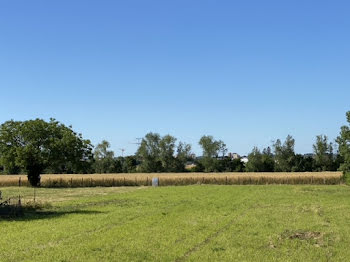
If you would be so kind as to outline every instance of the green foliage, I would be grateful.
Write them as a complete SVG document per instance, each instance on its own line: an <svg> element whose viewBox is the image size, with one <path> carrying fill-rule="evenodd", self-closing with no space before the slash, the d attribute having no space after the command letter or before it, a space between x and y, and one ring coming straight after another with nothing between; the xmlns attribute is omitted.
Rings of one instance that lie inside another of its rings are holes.
<svg viewBox="0 0 350 262"><path fill-rule="evenodd" d="M340 165L340 170L344 171L345 172L350 172L350 126L343 126L341 128L340 135L337 137L336 142L338 143L339 147L339 153L342 158L344 162ZM350 111L346 113L348 124L350 125Z"/></svg>
<svg viewBox="0 0 350 262"><path fill-rule="evenodd" d="M288 135L283 145L279 139L273 144L274 149L275 163L275 171L280 172L291 172L293 168L295 160L295 154L294 149L295 141L292 137L292 136Z"/></svg>
<svg viewBox="0 0 350 262"><path fill-rule="evenodd" d="M142 140L141 144L136 154L141 163L139 167L139 171L148 173L151 172L181 172L185 171L185 165L187 161L190 157L191 146L187 144L181 142L176 146L176 138L170 135L167 135L163 137L156 133L148 133Z"/></svg>
<svg viewBox="0 0 350 262"><path fill-rule="evenodd" d="M124 157L117 157L119 158L115 159L114 170L115 173L133 173L137 171L137 167L138 163L136 157L137 156L128 156Z"/></svg>
<svg viewBox="0 0 350 262"><path fill-rule="evenodd" d="M244 166L243 161L242 163L240 159L231 159L227 157L223 157L225 158L219 159L216 162L215 168L215 172L242 172L244 168Z"/></svg>
<svg viewBox="0 0 350 262"><path fill-rule="evenodd" d="M313 158L311 157L304 157L304 156L300 154L296 154L294 160L294 165L292 169L293 172L310 172L314 171L315 167L315 162Z"/></svg>
<svg viewBox="0 0 350 262"><path fill-rule="evenodd" d="M343 175L343 180L346 185L350 185L350 173L349 172L345 172Z"/></svg>
<svg viewBox="0 0 350 262"><path fill-rule="evenodd" d="M110 144L108 141L104 140L102 142L95 147L94 154L94 169L96 173L111 173L115 172L116 166L115 167L116 164L114 158L114 152L107 149L110 148Z"/></svg>
<svg viewBox="0 0 350 262"><path fill-rule="evenodd" d="M40 184L40 174L46 170L49 170L55 173L82 173L90 171L92 155L92 147L89 140L84 140L81 135L74 132L71 127L67 127L54 119L47 122L41 119L22 121L7 121L0 126L0 161L5 168L6 172L10 172L14 170L23 169L27 174L30 182L34 187Z"/></svg>
<svg viewBox="0 0 350 262"><path fill-rule="evenodd" d="M316 171L322 171L331 170L333 165L333 147L332 143L328 143L328 137L326 136L320 135L316 137L316 141L313 147L314 152L315 156L315 167Z"/></svg>
<svg viewBox="0 0 350 262"><path fill-rule="evenodd" d="M254 147L252 152L248 155L248 162L246 165L246 171L249 172L273 172L274 168L274 160L273 156L269 147L265 149L264 149L262 153L260 151L257 147Z"/></svg>
<svg viewBox="0 0 350 262"><path fill-rule="evenodd" d="M199 142L199 144L202 148L203 153L202 156L201 162L204 168L205 173L206 172L214 172L218 170L218 166L219 164L217 159L219 155L219 153L222 153L223 158L224 157L226 152L227 152L226 145L222 142L224 141L218 140L218 141L213 138L213 136L202 136Z"/></svg>

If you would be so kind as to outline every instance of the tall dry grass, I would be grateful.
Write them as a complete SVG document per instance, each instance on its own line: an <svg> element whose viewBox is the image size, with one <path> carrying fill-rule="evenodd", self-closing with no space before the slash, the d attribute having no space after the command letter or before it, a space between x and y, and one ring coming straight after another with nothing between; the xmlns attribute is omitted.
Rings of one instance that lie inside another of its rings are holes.
<svg viewBox="0 0 350 262"><path fill-rule="evenodd" d="M203 184L234 185L254 185L277 184L321 184L332 185L342 183L343 177L342 172L309 172L305 173L148 173L122 174L58 174L60 175L48 174L42 175L41 182L41 187L95 187L99 186L104 187L127 186L148 186L152 185L152 178L158 177L160 186L184 185ZM30 186L25 175L0 175L0 187L11 186Z"/></svg>

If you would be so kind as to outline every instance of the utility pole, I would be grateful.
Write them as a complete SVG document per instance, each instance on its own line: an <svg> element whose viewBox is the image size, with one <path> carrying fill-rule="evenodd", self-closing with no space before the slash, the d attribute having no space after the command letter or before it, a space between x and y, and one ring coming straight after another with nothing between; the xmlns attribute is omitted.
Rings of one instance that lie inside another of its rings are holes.
<svg viewBox="0 0 350 262"><path fill-rule="evenodd" d="M143 138L136 138L137 142L134 144L141 145L141 142Z"/></svg>
<svg viewBox="0 0 350 262"><path fill-rule="evenodd" d="M131 144L135 144L139 146L140 146L143 138L136 138L134 139L138 142L129 143Z"/></svg>
<svg viewBox="0 0 350 262"><path fill-rule="evenodd" d="M124 148L120 148L119 150L121 150L122 156L123 157L125 150Z"/></svg>

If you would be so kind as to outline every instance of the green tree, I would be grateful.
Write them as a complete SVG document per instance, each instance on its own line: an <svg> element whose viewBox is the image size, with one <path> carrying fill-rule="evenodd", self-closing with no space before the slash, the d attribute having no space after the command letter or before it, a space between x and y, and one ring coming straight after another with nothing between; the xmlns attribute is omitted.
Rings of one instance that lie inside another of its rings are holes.
<svg viewBox="0 0 350 262"><path fill-rule="evenodd" d="M320 135L316 137L316 141L313 147L315 158L316 171L330 171L332 168L334 159L333 152L333 147L332 143L328 143L328 137L326 136Z"/></svg>
<svg viewBox="0 0 350 262"><path fill-rule="evenodd" d="M231 159L227 157L225 157L217 161L216 168L215 172L242 172L244 168L244 165L239 158L235 159Z"/></svg>
<svg viewBox="0 0 350 262"><path fill-rule="evenodd" d="M272 172L274 171L275 161L274 157L271 151L271 148L269 147L265 148L264 148L262 152L262 158L263 168L263 172Z"/></svg>
<svg viewBox="0 0 350 262"><path fill-rule="evenodd" d="M41 119L24 121L7 121L0 126L0 153L1 157L0 161L8 172L15 167L20 168L27 173L28 179L33 186L38 186L40 183L40 174L47 170L51 170L69 172L86 172L91 167L92 153L92 147L89 140L83 140L82 135L74 132L71 127L67 127L54 119L47 122Z"/></svg>
<svg viewBox="0 0 350 262"><path fill-rule="evenodd" d="M314 159L311 157L306 157L300 154L296 154L294 160L294 164L292 170L294 172L310 172L314 171L315 166Z"/></svg>
<svg viewBox="0 0 350 262"><path fill-rule="evenodd" d="M201 162L204 168L205 172L213 172L217 170L218 168L218 161L217 159L220 151L223 155L227 152L226 145L222 142L224 141L218 140L218 141L213 138L213 136L202 136L198 144L202 147L203 153L202 157Z"/></svg>
<svg viewBox="0 0 350 262"><path fill-rule="evenodd" d="M343 161L343 162L340 166L340 170L344 171L345 172L350 172L350 111L346 113L347 121L349 125L347 126L342 126L341 128L340 135L337 137L336 142L338 143L339 147L339 153Z"/></svg>
<svg viewBox="0 0 350 262"><path fill-rule="evenodd" d="M191 145L183 142L179 142L178 146L177 144L175 163L176 161L176 172L185 172L186 170L186 165L187 161L191 160L193 161L191 154L191 149L192 149Z"/></svg>
<svg viewBox="0 0 350 262"><path fill-rule="evenodd" d="M115 165L116 163L114 159L114 152L110 150L107 150L110 148L110 144L108 141L104 140L96 146L94 152L94 160L95 160L94 164L95 172L98 173L111 173L116 172L116 167Z"/></svg>
<svg viewBox="0 0 350 262"><path fill-rule="evenodd" d="M163 137L156 133L148 133L142 140L141 144L136 154L141 163L139 166L139 170L142 172L181 172L185 170L185 166L186 162L189 157L191 149L190 145L180 142L176 145L176 138L170 135L166 135Z"/></svg>
<svg viewBox="0 0 350 262"><path fill-rule="evenodd" d="M160 139L159 146L159 159L161 163L162 167L162 170L166 172L172 172L176 171L176 160L174 155L175 153L176 142L176 138L170 135L166 135Z"/></svg>
<svg viewBox="0 0 350 262"><path fill-rule="evenodd" d="M246 171L249 172L270 172L274 171L274 158L272 153L270 147L266 148L261 152L257 147L254 147L252 151L248 156L248 161L246 165Z"/></svg>
<svg viewBox="0 0 350 262"><path fill-rule="evenodd" d="M126 173L132 173L136 172L138 163L137 160L138 159L134 156L126 156L125 158L124 156L123 167L123 172Z"/></svg>
<svg viewBox="0 0 350 262"><path fill-rule="evenodd" d="M293 168L294 164L295 156L294 145L295 147L295 141L292 137L292 136L288 135L283 145L279 139L273 144L274 149L275 163L275 171L280 172L291 172Z"/></svg>
<svg viewBox="0 0 350 262"><path fill-rule="evenodd" d="M263 168L262 159L262 155L260 151L257 147L254 147L251 153L248 154L248 161L246 164L246 171L249 172L262 172Z"/></svg>
<svg viewBox="0 0 350 262"><path fill-rule="evenodd" d="M19 133L21 122L11 120L4 123L0 126L0 165L2 165L5 174L18 174L22 168L16 163L17 153L17 148L21 146L20 143L21 138Z"/></svg>
<svg viewBox="0 0 350 262"><path fill-rule="evenodd" d="M141 163L139 167L141 172L161 172L162 170L162 164L160 160L160 144L161 138L159 134L150 132L150 133L146 134L144 138L143 138L139 147L136 154L139 159Z"/></svg>

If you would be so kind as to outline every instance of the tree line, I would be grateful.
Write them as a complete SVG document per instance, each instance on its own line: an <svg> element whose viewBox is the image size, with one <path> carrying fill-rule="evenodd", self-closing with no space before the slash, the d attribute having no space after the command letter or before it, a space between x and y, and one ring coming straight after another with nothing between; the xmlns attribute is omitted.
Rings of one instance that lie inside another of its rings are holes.
<svg viewBox="0 0 350 262"><path fill-rule="evenodd" d="M207 135L201 137L199 144L202 149L202 157L195 157L191 150L191 145L180 141L170 135L163 136L152 132L145 135L140 144L135 155L123 157L116 157L108 141L103 141L94 147L89 139L84 139L81 134L75 132L71 126L67 126L53 119L46 121L39 119L24 121L7 121L0 125L0 172L4 174L13 174L26 173L31 184L40 185L40 174L47 173L59 174L64 173L120 173L149 172L282 172L331 171L340 170L350 172L350 111L346 113L348 125L342 127L335 143L331 143L326 135L318 135L313 146L313 154L307 156L295 153L295 140L289 134L283 142L279 139L272 143L271 147L260 149L255 146L248 156L248 162L244 162L238 157L233 158L227 155L228 150L224 142Z"/></svg>

